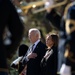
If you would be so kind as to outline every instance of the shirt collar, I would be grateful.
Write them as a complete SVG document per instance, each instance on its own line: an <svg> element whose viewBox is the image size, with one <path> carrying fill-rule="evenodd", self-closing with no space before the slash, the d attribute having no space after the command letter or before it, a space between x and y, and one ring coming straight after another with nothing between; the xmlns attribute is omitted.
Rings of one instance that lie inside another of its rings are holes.
<svg viewBox="0 0 75 75"><path fill-rule="evenodd" d="M35 44L34 47L36 47L36 46L40 41L41 40L37 40L34 44Z"/></svg>
<svg viewBox="0 0 75 75"><path fill-rule="evenodd" d="M33 44L37 45L40 41L41 40L38 40Z"/></svg>

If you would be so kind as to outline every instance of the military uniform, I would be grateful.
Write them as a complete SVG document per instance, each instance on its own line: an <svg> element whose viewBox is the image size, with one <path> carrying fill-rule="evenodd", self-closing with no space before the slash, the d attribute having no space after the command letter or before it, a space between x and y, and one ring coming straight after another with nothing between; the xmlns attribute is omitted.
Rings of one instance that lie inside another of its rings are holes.
<svg viewBox="0 0 75 75"><path fill-rule="evenodd" d="M65 56L66 62L65 63L66 65L71 67L71 71L72 75L75 75L75 3L72 3L70 4L66 7L65 12L66 17L65 22L66 22L65 27L67 35L67 38L65 46Z"/></svg>

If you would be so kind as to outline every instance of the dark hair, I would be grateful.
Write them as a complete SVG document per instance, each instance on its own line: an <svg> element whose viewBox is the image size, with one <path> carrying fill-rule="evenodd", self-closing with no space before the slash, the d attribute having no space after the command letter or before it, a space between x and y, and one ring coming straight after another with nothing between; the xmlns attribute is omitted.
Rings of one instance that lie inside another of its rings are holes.
<svg viewBox="0 0 75 75"><path fill-rule="evenodd" d="M28 49L28 46L24 44L22 44L21 46L20 44L19 50L19 54L18 52L19 56L24 56L26 53Z"/></svg>
<svg viewBox="0 0 75 75"><path fill-rule="evenodd" d="M56 35L51 35L52 39L54 43L54 46L58 46L58 36Z"/></svg>

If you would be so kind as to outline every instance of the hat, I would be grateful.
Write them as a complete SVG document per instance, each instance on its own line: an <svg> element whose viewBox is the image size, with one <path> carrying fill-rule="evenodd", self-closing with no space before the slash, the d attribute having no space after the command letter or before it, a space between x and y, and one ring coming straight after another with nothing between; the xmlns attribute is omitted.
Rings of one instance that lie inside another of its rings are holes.
<svg viewBox="0 0 75 75"><path fill-rule="evenodd" d="M22 44L21 46L20 44L19 51L19 56L24 56L26 53L28 49L28 46L24 44Z"/></svg>
<svg viewBox="0 0 75 75"><path fill-rule="evenodd" d="M71 6L68 10L67 17L67 19L71 19L75 20L75 5Z"/></svg>
<svg viewBox="0 0 75 75"><path fill-rule="evenodd" d="M66 7L65 12L64 16L65 15L66 16L65 23L66 23L65 26L66 24L65 28L66 26L65 30L66 28L66 33L69 34L70 34L75 31L75 2L70 4Z"/></svg>

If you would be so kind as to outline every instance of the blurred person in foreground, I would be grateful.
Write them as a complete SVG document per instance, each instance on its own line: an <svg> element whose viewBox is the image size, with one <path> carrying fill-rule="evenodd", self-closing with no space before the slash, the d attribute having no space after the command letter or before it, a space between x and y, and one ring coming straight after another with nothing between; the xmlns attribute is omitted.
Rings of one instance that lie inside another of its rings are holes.
<svg viewBox="0 0 75 75"><path fill-rule="evenodd" d="M47 35L46 38L46 46L47 46L46 50L47 50L45 55L44 56L41 61L41 74L39 75L57 75L57 68L58 62L57 64L58 60L58 47L57 49L58 45L58 39L59 41L58 35L54 33L51 33Z"/></svg>
<svg viewBox="0 0 75 75"><path fill-rule="evenodd" d="M36 28L32 28L30 29L29 30L28 35L29 39L32 44L29 48L26 55L24 57L23 62L26 63L27 63L27 70L26 75L40 75L41 67L40 69L40 64L41 60L43 57L46 51L46 45L43 43L42 43L40 39L41 39L40 31ZM23 72L24 72L24 71L23 70Z"/></svg>
<svg viewBox="0 0 75 75"><path fill-rule="evenodd" d="M64 15L66 15L65 23L66 21L65 25L65 29L67 34L67 37L65 45L65 54L64 52L65 63L63 63L63 64L60 71L61 75L75 75L75 2L71 2L73 3L68 4L66 8L65 7L65 11Z"/></svg>
<svg viewBox="0 0 75 75"><path fill-rule="evenodd" d="M17 49L20 44L20 43L22 40L23 36L24 28L23 24L20 19L18 13L17 13L15 8L12 2L10 1L12 0L0 0L0 16L1 14L0 19L0 75L8 75L9 74L8 71L9 73L9 68L8 64L7 59L11 59L12 58L14 53L15 53ZM7 30L5 33L6 28Z"/></svg>

